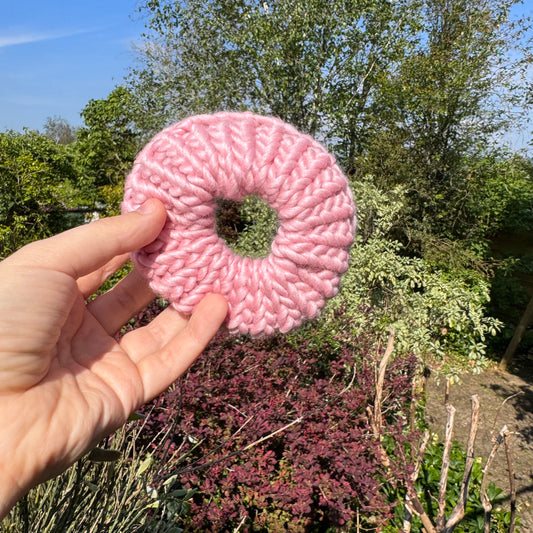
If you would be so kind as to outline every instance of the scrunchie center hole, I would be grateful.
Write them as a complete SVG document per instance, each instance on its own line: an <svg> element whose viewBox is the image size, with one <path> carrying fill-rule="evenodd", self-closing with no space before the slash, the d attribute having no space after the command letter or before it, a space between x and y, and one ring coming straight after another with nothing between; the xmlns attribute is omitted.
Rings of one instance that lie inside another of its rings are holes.
<svg viewBox="0 0 533 533"><path fill-rule="evenodd" d="M222 198L216 199L216 231L230 249L239 255L252 258L264 258L270 254L272 242L276 236L279 223L276 211L270 207L268 203L256 195L248 195L241 201Z"/></svg>

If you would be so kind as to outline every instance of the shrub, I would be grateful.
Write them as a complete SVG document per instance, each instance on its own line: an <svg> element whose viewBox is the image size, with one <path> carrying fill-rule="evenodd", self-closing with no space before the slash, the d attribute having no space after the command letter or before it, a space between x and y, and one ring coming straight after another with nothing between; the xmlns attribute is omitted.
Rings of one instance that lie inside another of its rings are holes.
<svg viewBox="0 0 533 533"><path fill-rule="evenodd" d="M391 237L404 209L404 189L398 187L386 193L380 190L368 178L354 186L356 199L359 209L359 232L351 254L351 265L344 277L339 295L330 302L321 320L323 330L343 330L344 337L348 339L362 329L369 329L378 335L390 327L396 331L396 348L403 352L413 352L422 359L429 355L434 361L447 363L446 372L451 375L465 368L479 372L486 364L485 354L488 335L495 335L500 327L500 322L486 315L485 309L490 299L490 285L486 277L473 269L449 268L433 265L424 258L407 255L405 245ZM339 320L338 309L343 311L343 320Z"/></svg>
<svg viewBox="0 0 533 533"><path fill-rule="evenodd" d="M21 134L13 132L0 133L0 257L5 257L29 242L46 237L79 223L66 213L65 206L75 204L76 193L75 186L77 177L72 158L66 147L57 145L51 140L33 131L26 131Z"/></svg>
<svg viewBox="0 0 533 533"><path fill-rule="evenodd" d="M197 491L191 503L191 514L186 523L188 531L226 531L240 526L242 531L322 531L351 524L357 511L368 515L373 514L374 525L391 518L396 502L388 502L381 484L402 484L410 470L410 464L402 464L395 480L386 479L377 443L373 437L367 412L374 398L374 358L363 338L357 351L344 345L332 354L325 345L320 350L305 342L296 351L285 337L278 337L254 341L218 338L174 389L156 400L153 413L147 424L146 439L175 423L177 429L163 448L153 448L154 455L171 452L182 458L175 473L186 489ZM411 382L415 366L413 358L398 358L390 366L384 398L384 432L388 434L393 447L405 447L414 435L406 436L411 398Z"/></svg>

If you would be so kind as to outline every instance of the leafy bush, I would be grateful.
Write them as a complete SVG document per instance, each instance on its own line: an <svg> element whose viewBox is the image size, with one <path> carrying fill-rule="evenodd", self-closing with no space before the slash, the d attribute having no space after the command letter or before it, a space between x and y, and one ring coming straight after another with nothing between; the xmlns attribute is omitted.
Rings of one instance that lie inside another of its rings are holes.
<svg viewBox="0 0 533 533"><path fill-rule="evenodd" d="M391 327L396 331L396 348L404 353L413 352L423 360L429 355L449 375L453 376L466 369L479 371L486 366L487 338L500 330L501 322L485 314L490 298L490 283L485 273L466 263L479 261L474 253L444 241L434 244L432 252L423 257L408 255L406 246L394 237L406 210L406 190L402 185L385 192L378 188L370 176L352 184L358 210L358 231L355 244L351 251L351 266L342 279L340 294L329 303L319 322L302 329L296 336L299 342L315 335L314 342L319 346L322 339L330 343L340 339L349 342L361 331L371 329L378 337ZM253 257L267 254L276 226L275 213L257 197L247 197L242 203L226 206L225 217L219 218L219 231L236 252Z"/></svg>
<svg viewBox="0 0 533 533"><path fill-rule="evenodd" d="M422 359L429 354L438 362L446 360L448 373L456 372L464 367L479 371L486 363L485 357L487 336L496 334L501 323L485 314L485 308L489 300L489 284L486 277L471 270L450 270L433 266L423 258L407 255L404 245L393 238L394 229L402 215L404 207L404 189L399 187L387 192L378 189L369 178L354 185L356 201L359 211L359 232L351 254L351 265L343 279L340 293L329 305L322 319L324 329L343 328L346 338L350 338L363 328L372 330L378 335L388 328L395 329L398 349L403 352L412 351ZM336 312L339 308L343 310L345 318L341 326Z"/></svg>
<svg viewBox="0 0 533 533"><path fill-rule="evenodd" d="M471 189L465 201L465 210L470 216L469 224L460 230L468 234L472 240L482 241L500 235L512 235L522 231L530 231L533 227L533 166L532 161L517 154L508 155L497 152L489 154L483 158L470 160L470 175Z"/></svg>
<svg viewBox="0 0 533 533"><path fill-rule="evenodd" d="M33 131L26 131L22 134L12 132L0 133L0 257L5 257L31 241L49 236L68 227L70 222L65 212L65 207L72 203L76 194L74 187L77 178L72 158L66 147L57 145L51 140Z"/></svg>
<svg viewBox="0 0 533 533"><path fill-rule="evenodd" d="M153 414L147 422L146 438L174 425L176 429L162 449L154 448L153 455L172 452L183 459L174 473L188 490L197 490L191 502L191 514L186 523L187 531L226 531L241 526L244 531L325 531L331 527L346 527L353 522L357 511L372 518L374 526L389 519L397 502L389 502L382 490L382 483L397 485L403 483L410 470L410 464L402 464L394 480L386 478L377 441L373 438L367 411L374 399L375 363L373 353L363 338L357 351L345 346L332 354L328 345L318 349L305 342L296 351L284 336L260 340L217 339L183 380L171 391L155 401ZM399 358L390 365L384 399L384 430L396 448L406 446L414 434L407 436L412 381L415 363L414 358Z"/></svg>

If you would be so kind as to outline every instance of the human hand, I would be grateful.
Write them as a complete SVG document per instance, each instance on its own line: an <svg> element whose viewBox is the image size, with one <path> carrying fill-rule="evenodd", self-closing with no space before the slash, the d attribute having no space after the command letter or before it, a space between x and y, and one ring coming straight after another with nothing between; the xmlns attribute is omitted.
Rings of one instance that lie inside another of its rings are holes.
<svg viewBox="0 0 533 533"><path fill-rule="evenodd" d="M162 229L166 216L163 205L156 200L149 200L136 212L101 220L28 245L0 263L0 519L33 486L65 470L106 435L121 426L135 409L163 391L190 366L219 328L227 312L226 301L219 295L209 295L199 304L190 318L185 318L169 307L145 327L129 332L117 342L112 338L122 325L155 297L147 285L135 269L109 292L86 304L86 299L119 267L128 260L129 252L151 243Z"/></svg>

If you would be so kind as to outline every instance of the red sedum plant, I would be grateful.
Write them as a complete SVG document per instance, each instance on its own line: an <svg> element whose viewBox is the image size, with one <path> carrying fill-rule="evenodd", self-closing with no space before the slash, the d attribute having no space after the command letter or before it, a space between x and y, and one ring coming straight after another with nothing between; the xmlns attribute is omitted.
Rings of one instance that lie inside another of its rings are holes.
<svg viewBox="0 0 533 533"><path fill-rule="evenodd" d="M385 467L368 416L375 394L376 349L370 349L367 341L360 339L358 348L313 342L281 336L253 340L225 337L221 333L210 345L200 359L173 389L154 401L146 425L146 441L173 426L168 442L152 450L155 456L169 464L169 474L177 474L184 488L196 490L189 515L184 518L187 531L275 531L314 532L348 528L355 521L356 513L370 518L373 529L391 519L398 501L393 501L398 488L405 484L413 468L405 459L393 462L394 475ZM413 358L398 358L389 365L383 398L383 440L392 456L402 457L414 436L409 430L412 381L416 363Z"/></svg>

